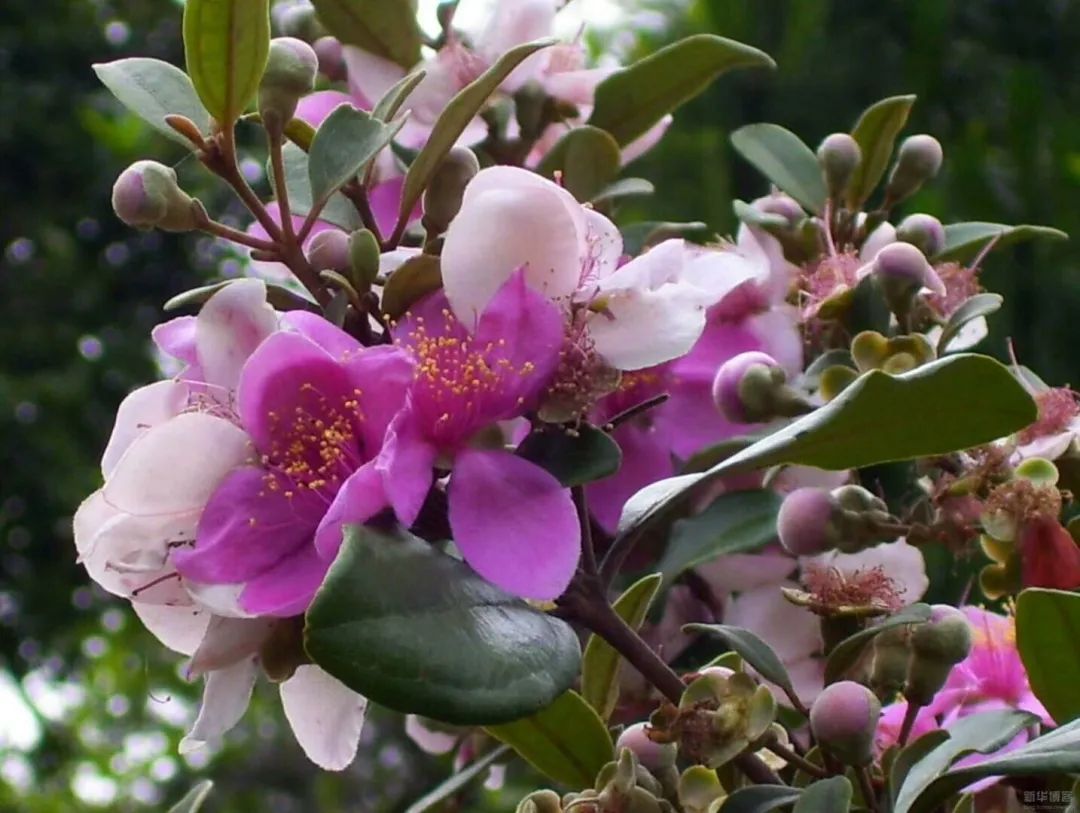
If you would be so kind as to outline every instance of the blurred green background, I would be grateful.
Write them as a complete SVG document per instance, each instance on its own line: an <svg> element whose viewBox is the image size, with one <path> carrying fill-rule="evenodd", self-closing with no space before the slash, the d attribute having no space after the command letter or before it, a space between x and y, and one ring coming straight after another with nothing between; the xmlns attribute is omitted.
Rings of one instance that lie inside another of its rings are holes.
<svg viewBox="0 0 1080 813"><path fill-rule="evenodd" d="M148 156L177 165L184 183L217 210L233 205L173 146L121 112L95 81L89 64L138 53L180 63L179 4L163 0L4 0L0 12L0 413L3 461L0 471L0 811L163 810L200 777L218 781L208 811L397 811L449 769L404 739L399 718L376 714L355 766L341 775L321 774L306 763L283 723L272 687L261 687L253 712L220 749L179 758L175 745L190 720L198 688L184 682L177 661L143 632L125 604L94 589L74 560L69 520L80 499L98 485L97 460L121 397L156 374L146 339L165 299L236 265L209 240L130 232L112 216L107 197L116 174L131 161ZM624 213L624 218L704 220L720 235L734 230L730 199L765 193L766 185L726 144L729 131L756 120L780 122L814 145L829 132L848 129L861 109L887 94L919 94L909 132L930 131L945 145L946 163L941 177L907 206L955 220L1045 223L1080 236L1080 3L1069 0L908 0L878 4L855 0L671 0L633 5L665 9L667 27L621 28L596 37L638 55L695 30L711 31L756 45L776 57L778 71L732 75L680 112L662 148L632 167L657 185L657 198ZM1001 354L1010 336L1020 358L1056 385L1080 381L1073 345L1080 340L1080 253L1072 242L1023 245L990 258L983 282L1007 296L1008 308L993 318L990 350ZM513 790L469 801L462 810L513 810Z"/></svg>

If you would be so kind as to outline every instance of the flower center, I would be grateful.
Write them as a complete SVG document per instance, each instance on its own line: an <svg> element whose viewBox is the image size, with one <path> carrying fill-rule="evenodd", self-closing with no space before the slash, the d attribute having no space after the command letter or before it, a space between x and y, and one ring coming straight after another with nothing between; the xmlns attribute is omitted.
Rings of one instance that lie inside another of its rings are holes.
<svg viewBox="0 0 1080 813"><path fill-rule="evenodd" d="M1038 438L1057 434L1063 431L1080 412L1075 393L1070 388L1054 388L1038 394L1035 398L1038 409L1038 417L1036 422L1027 427L1018 434L1019 443L1026 444Z"/></svg>

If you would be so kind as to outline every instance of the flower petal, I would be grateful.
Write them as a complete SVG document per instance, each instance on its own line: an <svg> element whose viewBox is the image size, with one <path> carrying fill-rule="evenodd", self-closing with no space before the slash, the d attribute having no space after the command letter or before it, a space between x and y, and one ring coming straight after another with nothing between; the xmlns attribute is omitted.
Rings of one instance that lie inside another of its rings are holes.
<svg viewBox="0 0 1080 813"><path fill-rule="evenodd" d="M240 661L255 656L272 631L274 623L273 619L259 618L228 618L213 615L206 627L204 637L199 643L188 669L189 677L230 667Z"/></svg>
<svg viewBox="0 0 1080 813"><path fill-rule="evenodd" d="M415 521L431 487L434 477L433 468L437 455L437 450L420 436L417 430L415 413L407 406L393 421L387 431L385 443L376 463L378 471L382 474L387 497L398 519L406 526L411 526Z"/></svg>
<svg viewBox="0 0 1080 813"><path fill-rule="evenodd" d="M924 595L929 586L923 555L920 550L901 539L890 543L882 543L849 555L834 550L811 559L820 567L830 568L834 567L846 573L880 567L886 576L893 580L900 600L905 604L916 602Z"/></svg>
<svg viewBox="0 0 1080 813"><path fill-rule="evenodd" d="M277 329L277 315L267 302L265 283L256 279L245 279L232 282L210 298L202 308L197 318L196 337L199 359L206 383L231 390L236 388L244 363L262 341Z"/></svg>
<svg viewBox="0 0 1080 813"><path fill-rule="evenodd" d="M706 325L706 307L699 292L690 286L669 283L656 290L627 290L608 299L604 311L589 315L589 333L597 352L611 365L617 369L630 371L653 366L686 354L703 333Z"/></svg>
<svg viewBox="0 0 1080 813"><path fill-rule="evenodd" d="M212 672L207 675L201 708L190 732L182 739L179 748L181 754L189 753L201 747L209 741L221 737L241 719L249 703L257 672L257 667L254 659L247 659L228 668Z"/></svg>
<svg viewBox="0 0 1080 813"><path fill-rule="evenodd" d="M309 759L324 770L342 771L352 762L356 754L365 717L367 702L365 698L356 693L315 665L300 665L290 679L281 684L280 693L284 712L298 742Z"/></svg>
<svg viewBox="0 0 1080 813"><path fill-rule="evenodd" d="M319 555L329 562L335 558L342 542L342 529L344 525L363 523L389 506L385 492L382 475L373 462L361 467L345 481L319 524L315 534L315 547Z"/></svg>
<svg viewBox="0 0 1080 813"><path fill-rule="evenodd" d="M313 544L304 544L272 567L250 580L240 595L240 607L253 615L262 616L289 617L304 613L331 564L318 555Z"/></svg>
<svg viewBox="0 0 1080 813"><path fill-rule="evenodd" d="M587 489L590 510L597 523L609 533L615 533L624 504L628 498L646 486L675 473L668 439L652 425L640 425L629 423L618 427L613 435L623 454L622 464L614 474L588 485Z"/></svg>
<svg viewBox="0 0 1080 813"><path fill-rule="evenodd" d="M300 99L294 117L303 121L317 129L334 109L343 104L353 105L354 101L352 97L339 91L326 90L312 93Z"/></svg>
<svg viewBox="0 0 1080 813"><path fill-rule="evenodd" d="M181 382L169 380L158 382L136 389L123 400L119 406L111 435L102 458L101 465L103 475L108 478L123 454L134 441L148 430L179 414L187 406L188 386Z"/></svg>
<svg viewBox="0 0 1080 813"><path fill-rule="evenodd" d="M350 101L362 109L370 110L379 99L399 80L405 76L405 70L394 62L354 46L347 45L342 48L342 55L347 68L349 89L353 97Z"/></svg>
<svg viewBox="0 0 1080 813"><path fill-rule="evenodd" d="M136 600L131 606L145 627L166 647L176 652L190 656L196 651L205 635L212 616L206 609L195 605L174 605L150 604Z"/></svg>
<svg viewBox="0 0 1080 813"><path fill-rule="evenodd" d="M550 474L529 461L504 451L471 449L461 452L456 458L449 488L449 519L455 542L466 560L481 576L507 591L526 598L549 600L558 597L567 587L578 563L581 542L580 527L569 489L565 488Z"/></svg>
<svg viewBox="0 0 1080 813"><path fill-rule="evenodd" d="M408 391L414 379L414 364L408 353L397 347L380 346L367 348L345 361L348 376L353 386L359 410L363 417L360 427L367 455L374 455L382 447L388 427L393 419L403 408Z"/></svg>
<svg viewBox="0 0 1080 813"><path fill-rule="evenodd" d="M745 628L754 632L768 644L784 662L795 661L819 652L822 646L819 620L814 614L787 601L780 592L780 587L799 588L794 582L781 582L744 591L734 598L725 610L724 623Z"/></svg>
<svg viewBox="0 0 1080 813"><path fill-rule="evenodd" d="M316 344L337 360L342 361L361 351L363 347L356 339L318 314L302 310L292 310L282 316L282 323Z"/></svg>

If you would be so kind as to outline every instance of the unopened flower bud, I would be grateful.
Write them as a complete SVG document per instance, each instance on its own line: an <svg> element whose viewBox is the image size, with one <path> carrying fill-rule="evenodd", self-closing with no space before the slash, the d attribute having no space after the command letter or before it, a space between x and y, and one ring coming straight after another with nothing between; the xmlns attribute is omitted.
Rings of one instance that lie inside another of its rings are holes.
<svg viewBox="0 0 1080 813"><path fill-rule="evenodd" d="M788 417L807 412L807 405L786 383L786 374L781 366L771 356L758 351L749 351L731 358L720 367L714 380L712 391L714 403L723 415L729 420L736 423L752 423L770 420L780 416Z"/></svg>
<svg viewBox="0 0 1080 813"><path fill-rule="evenodd" d="M552 790L540 790L532 793L521 801L516 809L516 813L562 813L563 807L559 795Z"/></svg>
<svg viewBox="0 0 1080 813"><path fill-rule="evenodd" d="M312 47L318 59L319 72L332 81L343 81L347 79L347 68L344 58L343 46L340 41L331 36L319 37L313 42Z"/></svg>
<svg viewBox="0 0 1080 813"><path fill-rule="evenodd" d="M271 40L267 64L260 83L258 99L258 107L264 126L281 128L293 117L300 99L313 90L319 62L314 50L304 41L289 36Z"/></svg>
<svg viewBox="0 0 1080 813"><path fill-rule="evenodd" d="M916 135L907 138L900 146L896 162L890 174L885 191L887 201L892 204L902 201L914 194L926 181L934 177L939 170L943 159L943 152L940 142L930 135Z"/></svg>
<svg viewBox="0 0 1080 813"><path fill-rule="evenodd" d="M844 193L861 161L861 149L853 137L845 133L835 133L826 137L818 147L817 156L822 169L829 195L834 199L839 198Z"/></svg>
<svg viewBox="0 0 1080 813"><path fill-rule="evenodd" d="M766 214L773 214L784 218L790 226L795 226L806 218L806 214L800 205L788 195L781 192L774 193L754 200L751 205L755 209Z"/></svg>
<svg viewBox="0 0 1080 813"><path fill-rule="evenodd" d="M945 245L945 234L944 227L938 219L928 214L917 213L910 215L900 222L896 230L896 238L900 241L914 245L927 257L933 257L941 252Z"/></svg>
<svg viewBox="0 0 1080 813"><path fill-rule="evenodd" d="M350 277L350 281L356 290L362 292L367 291L375 281L379 271L380 261L380 245L372 232L366 229L361 229L349 235L348 244Z"/></svg>
<svg viewBox="0 0 1080 813"><path fill-rule="evenodd" d="M781 545L794 556L808 556L822 553L835 547L840 539L841 529L837 521L841 510L837 502L830 493L820 488L806 487L791 492L785 497L778 514L777 530Z"/></svg>
<svg viewBox="0 0 1080 813"><path fill-rule="evenodd" d="M309 3L304 3L286 6L275 10L274 17L278 28L283 35L298 38L307 42L312 42L327 33L319 21L314 6Z"/></svg>
<svg viewBox="0 0 1080 813"><path fill-rule="evenodd" d="M922 705L927 705L944 685L952 668L967 657L972 648L972 637L970 625L965 615L955 608L947 605L933 605L931 619L912 628L910 643L912 656L909 665L904 694L908 701Z"/></svg>
<svg viewBox="0 0 1080 813"><path fill-rule="evenodd" d="M880 512L887 513L887 506L885 502L864 487L853 484L847 484L834 489L830 492L842 508L847 511L858 512Z"/></svg>
<svg viewBox="0 0 1080 813"><path fill-rule="evenodd" d="M339 271L347 271L350 267L349 235L336 229L332 229L320 232L313 237L307 252L307 257L314 271L330 270Z"/></svg>
<svg viewBox="0 0 1080 813"><path fill-rule="evenodd" d="M647 769L654 772L674 765L677 754L677 746L673 743L659 743L649 737L650 726L646 723L637 723L626 728L618 737L615 747L616 753L620 753L623 748L628 749L633 752L640 764Z"/></svg>
<svg viewBox="0 0 1080 813"><path fill-rule="evenodd" d="M479 171L479 163L474 153L466 147L453 147L443 160L424 193L423 204L425 228L437 234L444 232L461 207L462 197L466 186Z"/></svg>
<svg viewBox="0 0 1080 813"><path fill-rule="evenodd" d="M810 712L810 725L815 739L825 748L847 765L862 766L869 764L873 757L874 738L882 706L876 697L867 687L852 681L841 681L827 686L813 703Z"/></svg>
<svg viewBox="0 0 1080 813"><path fill-rule="evenodd" d="M121 173L113 188L112 197L113 208L119 218L129 226L145 230L156 228L173 232L186 232L196 228L196 212L199 205L179 187L175 170L155 161L143 160L133 164Z"/></svg>
<svg viewBox="0 0 1080 813"><path fill-rule="evenodd" d="M912 244L904 242L897 242L886 246L878 252L872 264L872 270L879 280L883 294L891 310L898 315L906 313L909 309L917 292L924 287L930 288L934 293L943 295L945 291L944 285L921 251Z"/></svg>
<svg viewBox="0 0 1080 813"><path fill-rule="evenodd" d="M870 683L878 697L890 703L905 685L910 657L909 642L911 633L909 625L900 625L883 630L874 637L872 648L872 658L870 664Z"/></svg>

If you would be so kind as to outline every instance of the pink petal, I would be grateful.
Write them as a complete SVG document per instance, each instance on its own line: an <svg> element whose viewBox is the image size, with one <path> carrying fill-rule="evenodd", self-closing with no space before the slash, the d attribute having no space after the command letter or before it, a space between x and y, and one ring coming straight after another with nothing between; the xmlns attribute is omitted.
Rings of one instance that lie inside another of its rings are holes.
<svg viewBox="0 0 1080 813"><path fill-rule="evenodd" d="M347 524L361 524L389 506L385 493L382 475L373 462L360 468L344 482L319 524L315 534L315 547L319 555L329 562L335 558L342 542L342 527Z"/></svg>
<svg viewBox="0 0 1080 813"><path fill-rule="evenodd" d="M664 137L674 118L669 114L664 117L643 134L622 148L622 165L624 166L635 160L651 150Z"/></svg>
<svg viewBox="0 0 1080 813"><path fill-rule="evenodd" d="M301 99L296 110L295 117L307 123L317 129L334 109L344 104L354 105L353 97L339 91L327 90L309 94Z"/></svg>
<svg viewBox="0 0 1080 813"><path fill-rule="evenodd" d="M405 76L405 70L395 63L354 46L346 45L343 49L343 56L348 73L348 81L353 103L362 109L370 110L379 99L398 81Z"/></svg>
<svg viewBox="0 0 1080 813"><path fill-rule="evenodd" d="M191 605L191 600L175 568L169 561L171 546L193 540L199 510L174 514L139 516L118 512L98 528L81 559L89 575L104 589L114 594L135 599L142 603L169 605Z"/></svg>
<svg viewBox="0 0 1080 813"><path fill-rule="evenodd" d="M507 591L526 598L549 600L556 598L566 589L575 571L580 554L580 527L569 489L564 488L552 475L530 462L504 451L469 449L457 455L449 489L449 518L455 542L465 559L481 576Z"/></svg>
<svg viewBox="0 0 1080 813"><path fill-rule="evenodd" d="M353 337L318 314L301 310L294 310L284 314L281 320L283 325L292 329L323 349L330 355L340 361L344 361L362 350L362 345Z"/></svg>
<svg viewBox="0 0 1080 813"><path fill-rule="evenodd" d="M846 554L833 551L814 557L812 561L823 567L834 567L847 573L881 567L887 577L892 578L904 604L914 603L920 599L929 587L924 558L920 550L902 539L891 543L883 543L852 554Z"/></svg>
<svg viewBox="0 0 1080 813"><path fill-rule="evenodd" d="M387 235L392 233L398 218L404 186L404 175L399 175L376 184L369 191L368 202L381 234ZM419 202L411 214L408 223L412 223L420 218L422 211Z"/></svg>
<svg viewBox="0 0 1080 813"><path fill-rule="evenodd" d="M184 363L187 367L198 366L196 343L196 332L197 316L181 316L155 326L150 334L154 343L162 353ZM188 377L201 378L201 375L190 376L190 372Z"/></svg>
<svg viewBox="0 0 1080 813"><path fill-rule="evenodd" d="M592 106L594 102L595 90L598 84L615 72L616 68L592 68L585 69L562 71L549 74L542 80L543 87L551 96L574 105ZM671 116L667 116L669 122ZM628 160L624 158L624 163Z"/></svg>
<svg viewBox="0 0 1080 813"><path fill-rule="evenodd" d="M267 302L265 284L260 280L246 279L232 282L209 299L197 316L196 337L199 359L206 383L230 390L236 389L244 363L264 339L277 329L277 315Z"/></svg>
<svg viewBox="0 0 1080 813"><path fill-rule="evenodd" d="M617 428L613 436L622 451L623 457L622 464L617 472L588 486L587 490L590 512L600 526L609 533L615 533L624 504L628 498L649 484L673 475L675 471L667 438L660 435L653 426L630 423Z"/></svg>
<svg viewBox="0 0 1080 813"><path fill-rule="evenodd" d="M551 35L558 3L553 0L498 0L494 5L493 13L484 29L477 38L477 47L487 61L492 62L515 46ZM533 65L527 59L503 84L507 90L512 93L536 74L543 65L543 60ZM541 51L537 56L546 57Z"/></svg>
<svg viewBox="0 0 1080 813"><path fill-rule="evenodd" d="M437 449L421 437L417 431L416 416L407 406L392 423L388 429L384 446L378 457L376 466L383 478L387 497L398 519L407 527L414 523L431 487L434 477L433 468L437 455Z"/></svg>
<svg viewBox="0 0 1080 813"><path fill-rule="evenodd" d="M345 361L346 370L354 389L359 410L363 417L360 427L366 449L372 456L382 447L387 430L392 420L403 408L408 390L414 379L414 363L408 354L398 347L379 346L367 348Z"/></svg>
<svg viewBox="0 0 1080 813"><path fill-rule="evenodd" d="M221 737L241 719L249 703L257 672L257 667L254 659L247 659L228 668L209 673L206 679L201 708L192 729L181 741L179 750L182 755L202 747L208 741Z"/></svg>
<svg viewBox="0 0 1080 813"><path fill-rule="evenodd" d="M328 569L330 563L318 556L313 544L305 544L270 568L249 581L240 596L240 606L249 613L261 616L290 617L305 612Z"/></svg>
<svg viewBox="0 0 1080 813"><path fill-rule="evenodd" d="M188 386L180 382L169 380L158 382L136 389L123 400L118 409L112 433L102 458L101 468L103 474L107 479L128 447L148 430L179 414L187 406Z"/></svg>
<svg viewBox="0 0 1080 813"><path fill-rule="evenodd" d="M451 752L459 742L459 736L428 727L423 718L411 714L406 716L405 723L405 733L420 749L427 753L441 755Z"/></svg>
<svg viewBox="0 0 1080 813"><path fill-rule="evenodd" d="M778 545L760 553L750 554L731 554L722 556L696 569L707 580L714 590L723 593L753 590L762 587L769 587L778 590L778 585L793 574L797 567L797 561L780 550Z"/></svg>
<svg viewBox="0 0 1080 813"><path fill-rule="evenodd" d="M734 598L725 610L724 623L749 629L763 639L783 661L795 661L818 653L822 647L819 618L805 609L792 604L785 599L780 591L781 587L798 588L797 584L789 581L778 584L764 586L744 591Z"/></svg>
<svg viewBox="0 0 1080 813"><path fill-rule="evenodd" d="M281 684L280 692L283 709L295 736L308 758L323 770L343 771L355 758L368 703L365 698L349 689L316 665L300 665L290 679Z"/></svg>

